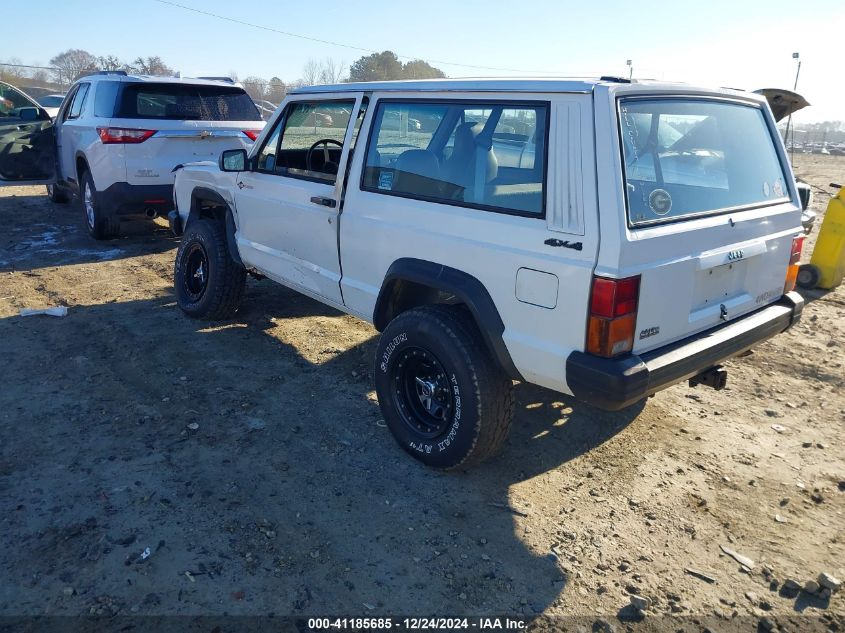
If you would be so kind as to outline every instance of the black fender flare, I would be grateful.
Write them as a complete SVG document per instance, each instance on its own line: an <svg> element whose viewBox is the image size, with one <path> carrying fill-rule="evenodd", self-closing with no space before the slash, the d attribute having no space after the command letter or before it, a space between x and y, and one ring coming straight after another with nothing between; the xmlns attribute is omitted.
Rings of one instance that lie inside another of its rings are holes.
<svg viewBox="0 0 845 633"><path fill-rule="evenodd" d="M433 262L412 258L400 258L391 264L382 283L373 313L373 324L379 332L383 331L391 319L392 297L395 283L405 281L425 286L435 291L452 295L461 303L467 306L479 329L487 348L512 380L524 380L515 365L503 340L504 324L492 298L483 283L473 276L463 271Z"/></svg>
<svg viewBox="0 0 845 633"><path fill-rule="evenodd" d="M220 193L211 189L204 187L195 187L191 193L191 203L188 218L185 224L185 229L189 226L191 222L203 217L200 200L211 202L221 206L223 210L219 212L212 214L213 218L224 222L226 230L227 245L229 250L229 254L236 263L243 266L243 264L240 258L235 237L236 227L232 211L230 206L221 195Z"/></svg>

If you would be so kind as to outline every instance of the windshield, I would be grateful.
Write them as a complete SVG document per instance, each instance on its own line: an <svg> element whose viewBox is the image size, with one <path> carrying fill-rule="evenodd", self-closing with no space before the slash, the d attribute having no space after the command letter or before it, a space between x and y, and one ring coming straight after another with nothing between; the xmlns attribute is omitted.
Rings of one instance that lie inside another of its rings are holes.
<svg viewBox="0 0 845 633"><path fill-rule="evenodd" d="M243 89L236 87L181 84L164 84L141 83L125 87L117 114L117 118L131 118L216 121L246 121L261 120L258 110Z"/></svg>
<svg viewBox="0 0 845 633"><path fill-rule="evenodd" d="M620 124L625 172L629 222L632 226L652 224L743 207L775 204L789 199L785 176L777 154L772 136L761 109L756 106L700 99L631 99L620 101Z"/></svg>

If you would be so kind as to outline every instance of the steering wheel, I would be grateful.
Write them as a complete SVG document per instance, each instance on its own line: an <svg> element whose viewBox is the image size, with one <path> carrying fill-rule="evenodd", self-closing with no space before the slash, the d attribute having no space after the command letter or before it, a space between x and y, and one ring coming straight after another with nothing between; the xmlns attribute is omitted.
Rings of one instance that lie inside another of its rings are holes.
<svg viewBox="0 0 845 633"><path fill-rule="evenodd" d="M306 167L308 171L318 171L313 168L312 161L314 153L318 146L323 145L323 167L321 171L327 173L338 174L339 165L330 159L329 146L331 144L338 146L342 151L343 143L333 139L325 138L317 141L309 148L306 154ZM331 164L331 168L327 167Z"/></svg>

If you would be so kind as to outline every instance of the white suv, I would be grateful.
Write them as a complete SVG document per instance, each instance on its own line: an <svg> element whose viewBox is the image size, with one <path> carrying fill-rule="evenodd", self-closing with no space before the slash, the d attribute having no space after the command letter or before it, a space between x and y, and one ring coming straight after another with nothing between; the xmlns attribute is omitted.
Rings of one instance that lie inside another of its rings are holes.
<svg viewBox="0 0 845 633"><path fill-rule="evenodd" d="M382 333L375 360L375 384L384 419L403 449L427 464L448 469L493 455L505 439L514 412L513 379L535 383L611 410L626 407L680 381L723 388L726 376L719 363L790 327L800 316L804 300L793 291L802 244L800 204L791 170L769 107L761 97L743 92L605 78L598 80L446 80L357 84L302 88L286 98L251 151L226 151L218 163L188 165L177 173L171 227L184 235L175 263L175 290L180 308L194 318L223 319L238 309L248 272L264 276L374 324Z"/></svg>
<svg viewBox="0 0 845 633"><path fill-rule="evenodd" d="M242 87L225 80L130 76L123 72L103 72L81 78L70 88L52 125L49 116L36 102L10 86L2 87L9 99L21 103L0 116L0 180L3 184L47 184L49 197L56 202L67 202L73 193L82 200L87 228L93 237L100 239L117 236L121 216L143 214L151 218L173 209L172 189L175 166L188 162L216 158L224 149L249 148L265 125L258 111Z"/></svg>

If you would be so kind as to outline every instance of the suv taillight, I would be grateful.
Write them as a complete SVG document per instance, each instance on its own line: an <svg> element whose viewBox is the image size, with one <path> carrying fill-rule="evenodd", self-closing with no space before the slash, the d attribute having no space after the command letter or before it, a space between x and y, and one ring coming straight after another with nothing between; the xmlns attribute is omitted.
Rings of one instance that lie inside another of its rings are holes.
<svg viewBox="0 0 845 633"><path fill-rule="evenodd" d="M251 140L254 141L257 139L260 134L262 130L258 129L252 129L250 130L245 130L241 131Z"/></svg>
<svg viewBox="0 0 845 633"><path fill-rule="evenodd" d="M587 336L587 352L608 358L631 351L633 347L640 283L640 275L623 279L612 279L594 276L590 300L590 309Z"/></svg>
<svg viewBox="0 0 845 633"><path fill-rule="evenodd" d="M156 133L156 130L138 129L111 127L98 127L97 132L103 144L135 144L142 143Z"/></svg>
<svg viewBox="0 0 845 633"><path fill-rule="evenodd" d="M784 288L784 294L788 293L795 289L797 277L800 266L800 262L805 236L794 236L792 243L788 268Z"/></svg>

